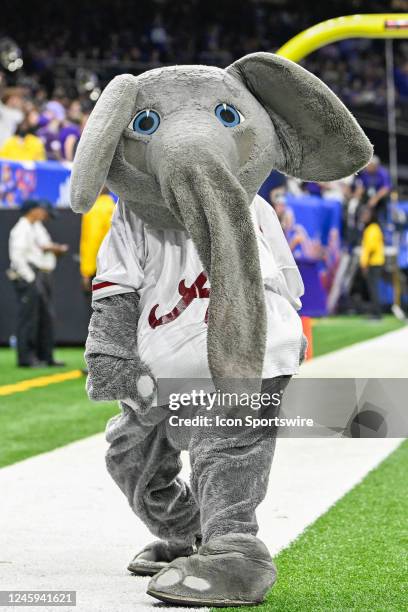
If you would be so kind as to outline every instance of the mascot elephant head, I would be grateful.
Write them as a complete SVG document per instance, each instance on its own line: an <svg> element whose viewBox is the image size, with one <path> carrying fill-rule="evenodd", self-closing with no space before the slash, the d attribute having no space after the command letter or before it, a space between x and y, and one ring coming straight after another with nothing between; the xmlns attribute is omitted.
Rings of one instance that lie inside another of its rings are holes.
<svg viewBox="0 0 408 612"><path fill-rule="evenodd" d="M262 373L266 334L266 318L263 288L256 237L249 208L257 191L272 169L307 181L331 181L350 175L366 165L372 154L371 144L353 117L332 91L316 77L295 63L273 54L255 53L242 58L225 69L205 66L177 66L154 69L137 77L126 74L115 77L104 90L87 123L75 157L71 185L71 205L75 212L89 211L105 183L131 209L148 225L158 229L175 229L189 232L211 283L211 292L208 322L208 359L213 378L259 378Z"/></svg>

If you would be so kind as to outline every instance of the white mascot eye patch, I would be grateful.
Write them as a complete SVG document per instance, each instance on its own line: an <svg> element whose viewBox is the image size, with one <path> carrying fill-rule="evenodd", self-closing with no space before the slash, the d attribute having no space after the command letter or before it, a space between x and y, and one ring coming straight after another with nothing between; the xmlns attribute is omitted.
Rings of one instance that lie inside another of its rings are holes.
<svg viewBox="0 0 408 612"><path fill-rule="evenodd" d="M223 103L217 105L214 110L216 116L222 124L226 127L234 127L246 120L241 113L232 105Z"/></svg>
<svg viewBox="0 0 408 612"><path fill-rule="evenodd" d="M150 135L154 133L158 128L160 124L160 118L159 114L155 111L150 109L146 109L138 113L132 120L128 126L128 128L133 130L134 132L145 135Z"/></svg>

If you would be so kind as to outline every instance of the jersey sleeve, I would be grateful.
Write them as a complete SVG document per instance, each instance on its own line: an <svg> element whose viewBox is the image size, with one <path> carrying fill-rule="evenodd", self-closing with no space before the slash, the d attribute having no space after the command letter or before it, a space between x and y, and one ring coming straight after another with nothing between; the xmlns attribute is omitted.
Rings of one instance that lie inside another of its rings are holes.
<svg viewBox="0 0 408 612"><path fill-rule="evenodd" d="M112 295L136 291L140 289L144 279L145 251L144 225L142 221L126 208L122 202L118 202L112 218L112 224L100 247L97 259L97 272L92 286L93 300L98 299Z"/></svg>
<svg viewBox="0 0 408 612"><path fill-rule="evenodd" d="M278 270L282 273L288 294L288 297L298 310L301 306L300 298L304 293L304 286L303 281L279 221L275 211L262 197L256 196L254 202L256 220L263 235L272 250Z"/></svg>

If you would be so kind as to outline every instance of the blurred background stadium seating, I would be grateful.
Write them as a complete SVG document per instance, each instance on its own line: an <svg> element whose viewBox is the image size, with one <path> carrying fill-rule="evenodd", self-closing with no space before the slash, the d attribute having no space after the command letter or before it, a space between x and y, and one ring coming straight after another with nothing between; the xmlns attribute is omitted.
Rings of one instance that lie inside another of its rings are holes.
<svg viewBox="0 0 408 612"><path fill-rule="evenodd" d="M408 10L407 0L378 1L362 0L334 0L324 3L307 3L296 0L258 0L238 3L232 0L185 1L181 0L140 1L136 3L131 0L99 1L97 6L90 0L44 3L37 0L23 5L11 0L2 2L2 35L13 39L21 49L24 66L6 74L7 87L18 87L17 94L24 97L26 110L42 107L46 99L59 100L67 109L68 117L76 122L83 122L101 88L116 74L127 72L135 74L162 65L177 63L204 63L225 66L242 55L259 50L274 51L294 35L322 20L346 14ZM387 160L386 92L384 40L350 39L324 47L307 58L303 64L328 84L355 113L375 143L378 155ZM400 159L405 158L408 144L408 40L394 41ZM408 180L408 167L403 160L399 172L401 178Z"/></svg>

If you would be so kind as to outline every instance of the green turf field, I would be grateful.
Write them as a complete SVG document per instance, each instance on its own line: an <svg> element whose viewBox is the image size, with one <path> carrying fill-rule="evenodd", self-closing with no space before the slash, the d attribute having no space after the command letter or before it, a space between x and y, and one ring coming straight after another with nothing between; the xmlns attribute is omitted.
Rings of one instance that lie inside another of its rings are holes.
<svg viewBox="0 0 408 612"><path fill-rule="evenodd" d="M118 411L116 402L102 403L92 403L85 396L85 377L6 396L0 396L0 467L58 447L93 434L103 431L108 418ZM9 349L0 349L0 386L39 376L54 374L84 367L82 347L56 350L56 357L67 362L67 367L61 368L28 369L15 367L15 354Z"/></svg>
<svg viewBox="0 0 408 612"><path fill-rule="evenodd" d="M314 356L322 355L383 334L401 328L404 324L391 315L386 315L379 321L371 321L359 316L338 316L319 319L315 319L313 323L313 334Z"/></svg>
<svg viewBox="0 0 408 612"><path fill-rule="evenodd" d="M408 533L407 529L408 501L406 490L408 463L408 441L366 477L361 484L353 489L312 525L290 546L274 558L278 569L278 580L264 604L255 608L229 608L224 610L269 612L401 612L408 609Z"/></svg>
<svg viewBox="0 0 408 612"><path fill-rule="evenodd" d="M55 352L55 358L66 363L65 367L52 368L48 367L42 368L19 368L15 367L15 352L7 348L0 348L0 386L41 376L65 372L76 369L82 369L86 366L83 358L84 350L81 346L77 348L58 348Z"/></svg>
<svg viewBox="0 0 408 612"><path fill-rule="evenodd" d="M117 412L117 403L92 403L87 399L84 388L86 377L79 379L0 397L0 467L102 431L108 418ZM313 328L314 348L314 355L318 356L343 347L399 328L401 324L392 316L385 317L382 321L373 323L360 317L348 316L315 320ZM56 350L56 358L66 361L67 366L63 368L28 369L15 367L15 354L11 349L3 348L0 352L0 386L40 376L84 368L83 348L64 348Z"/></svg>

